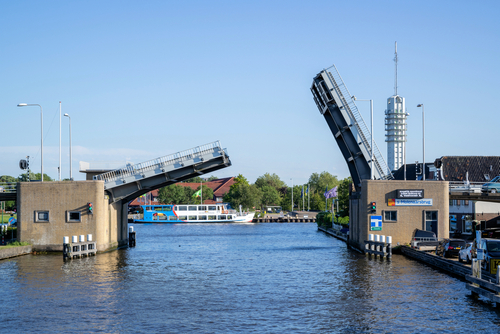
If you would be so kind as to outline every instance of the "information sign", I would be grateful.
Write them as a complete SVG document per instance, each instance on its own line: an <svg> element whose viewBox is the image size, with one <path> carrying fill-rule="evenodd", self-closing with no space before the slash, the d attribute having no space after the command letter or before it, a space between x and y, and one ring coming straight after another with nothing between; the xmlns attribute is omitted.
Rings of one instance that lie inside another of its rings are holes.
<svg viewBox="0 0 500 334"><path fill-rule="evenodd" d="M382 229L382 216L371 216L370 230L373 231L381 231Z"/></svg>
<svg viewBox="0 0 500 334"><path fill-rule="evenodd" d="M432 206L433 204L433 199L427 199L423 198L421 199L388 199L388 206Z"/></svg>
<svg viewBox="0 0 500 334"><path fill-rule="evenodd" d="M424 197L424 190L422 189L398 189L397 192L397 198L400 199L420 199Z"/></svg>

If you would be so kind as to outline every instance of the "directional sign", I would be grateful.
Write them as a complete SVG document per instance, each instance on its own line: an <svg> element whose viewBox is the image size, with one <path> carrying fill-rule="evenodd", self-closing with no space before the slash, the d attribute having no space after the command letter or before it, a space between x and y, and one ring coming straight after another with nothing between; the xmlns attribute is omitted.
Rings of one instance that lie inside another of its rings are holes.
<svg viewBox="0 0 500 334"><path fill-rule="evenodd" d="M382 216L371 216L370 230L373 231L381 231L382 229Z"/></svg>
<svg viewBox="0 0 500 334"><path fill-rule="evenodd" d="M16 218L12 217L10 219L9 217L8 224L9 224L11 225L17 222Z"/></svg>

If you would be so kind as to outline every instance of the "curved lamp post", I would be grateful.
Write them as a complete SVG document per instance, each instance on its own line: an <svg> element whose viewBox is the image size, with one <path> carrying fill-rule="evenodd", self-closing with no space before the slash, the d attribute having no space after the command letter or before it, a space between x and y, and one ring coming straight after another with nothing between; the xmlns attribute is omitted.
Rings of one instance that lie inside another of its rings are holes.
<svg viewBox="0 0 500 334"><path fill-rule="evenodd" d="M43 182L44 175L43 168L43 110L41 105L37 104L31 104L21 103L17 105L18 107L31 106L38 106L40 107L41 115L41 181Z"/></svg>
<svg viewBox="0 0 500 334"><path fill-rule="evenodd" d="M71 118L69 114L65 113L64 116L69 118L69 143L70 161L70 178L71 182L73 180L72 175L72 151L71 134Z"/></svg>
<svg viewBox="0 0 500 334"><path fill-rule="evenodd" d="M423 141L423 167L422 171L423 177L423 181L425 181L425 132L424 113L424 104L418 104L417 107L421 107L422 109L422 123Z"/></svg>

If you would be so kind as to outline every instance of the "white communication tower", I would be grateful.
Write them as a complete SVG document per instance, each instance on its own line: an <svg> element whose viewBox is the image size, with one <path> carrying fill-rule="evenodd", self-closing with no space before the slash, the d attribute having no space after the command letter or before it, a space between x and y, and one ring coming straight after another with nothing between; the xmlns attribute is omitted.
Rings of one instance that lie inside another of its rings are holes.
<svg viewBox="0 0 500 334"><path fill-rule="evenodd" d="M397 88L397 65L398 61L397 50L397 41L395 44L395 94L387 99L387 108L385 112L385 125L387 148L387 162L390 171L398 170L405 162L405 156L406 152L405 149L407 125L407 116L409 115L406 111L405 102L405 98L398 95Z"/></svg>

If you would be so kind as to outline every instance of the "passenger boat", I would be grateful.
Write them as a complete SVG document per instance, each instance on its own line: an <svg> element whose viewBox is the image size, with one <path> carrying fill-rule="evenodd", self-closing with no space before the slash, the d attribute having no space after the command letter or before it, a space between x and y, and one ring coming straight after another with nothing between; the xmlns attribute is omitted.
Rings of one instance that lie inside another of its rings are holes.
<svg viewBox="0 0 500 334"><path fill-rule="evenodd" d="M141 205L143 212L143 219L134 219L134 223L216 223L239 222L252 222L254 213L242 213L240 207L240 212L228 208L227 204L200 205L193 204L189 205Z"/></svg>

